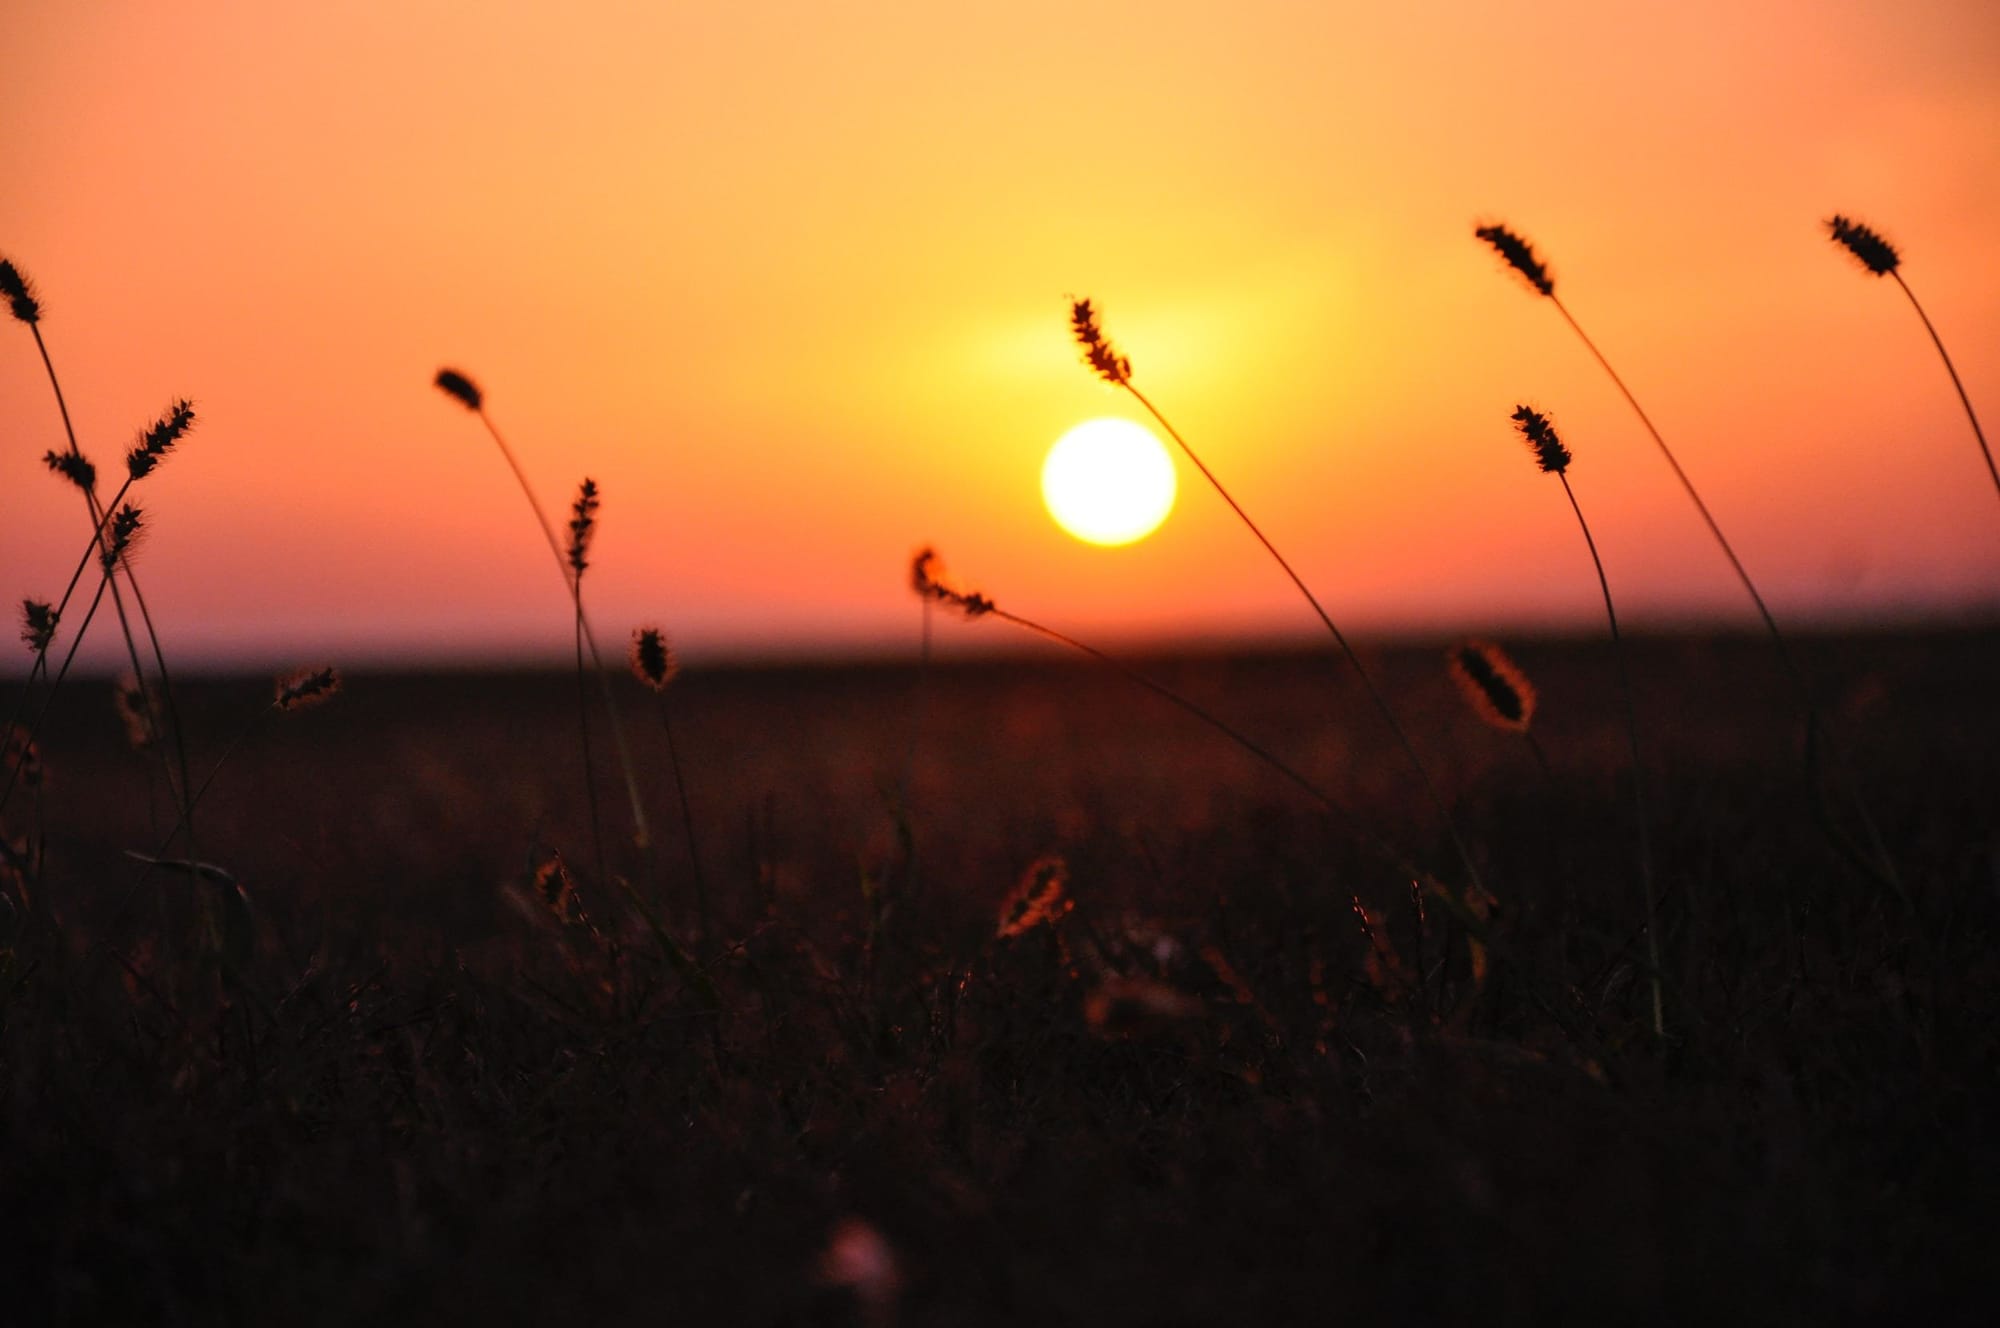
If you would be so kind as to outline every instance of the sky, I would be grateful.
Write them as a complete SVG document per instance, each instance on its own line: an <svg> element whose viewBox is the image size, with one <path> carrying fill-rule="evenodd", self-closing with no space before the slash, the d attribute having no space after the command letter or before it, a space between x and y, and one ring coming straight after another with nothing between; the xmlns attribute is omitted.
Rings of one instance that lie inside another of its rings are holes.
<svg viewBox="0 0 2000 1328"><path fill-rule="evenodd" d="M1309 633L1311 611L1183 457L1178 508L1152 538L1115 550L1078 543L1052 524L1039 495L1042 456L1076 422L1143 413L1078 363L1066 298L1090 296L1145 391L1352 633L1599 630L1603 603L1572 513L1508 424L1519 401L1554 416L1624 620L1753 628L1752 607L1631 411L1555 312L1472 237L1476 223L1505 222L1550 260L1559 294L1645 404L1783 623L1964 622L2000 618L2000 504L1942 363L1902 294L1830 244L1822 221L1841 211L1891 238L1989 428L2000 423L2000 10L1989 2L1553 3L629 4L185 3L13 4L0 9L0 252L37 283L45 336L85 452L110 474L134 435L181 395L196 403L198 428L136 492L150 529L135 566L170 654L210 664L558 659L570 649L568 594L519 489L478 421L431 386L442 365L469 373L557 521L586 475L604 495L585 596L600 639L659 624L690 659L910 650L920 624L907 566L922 545L1003 607L1102 644L1198 644ZM10 601L58 596L89 536L82 505L42 465L63 427L29 328L0 324L0 589ZM992 621L941 627L946 646L1020 645Z"/></svg>

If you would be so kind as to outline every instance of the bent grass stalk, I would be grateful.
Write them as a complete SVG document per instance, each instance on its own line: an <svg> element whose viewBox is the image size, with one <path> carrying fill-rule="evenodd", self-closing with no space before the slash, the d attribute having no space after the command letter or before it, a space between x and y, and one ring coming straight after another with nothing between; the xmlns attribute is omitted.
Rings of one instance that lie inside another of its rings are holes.
<svg viewBox="0 0 2000 1328"><path fill-rule="evenodd" d="M1893 245L1868 226L1851 221L1844 216L1837 214L1826 221L1832 240L1846 248L1870 274L1891 276L1912 305L1942 360L1970 424L1996 493L2000 495L2000 472L1963 384L1935 326L1900 272L1900 255Z"/></svg>
<svg viewBox="0 0 2000 1328"><path fill-rule="evenodd" d="M584 783L598 880L608 880L588 714L588 693L584 657L585 649L581 593L582 579L588 565L588 553L600 500L595 482L587 477L580 484L577 498L573 500L566 557L574 590L574 627L573 632L579 728L584 768Z"/></svg>
<svg viewBox="0 0 2000 1328"><path fill-rule="evenodd" d="M1745 567L1668 444L1617 371L1555 293L1553 275L1530 243L1503 225L1476 226L1474 236L1492 246L1536 292L1551 303L1631 407L1693 505L1752 602L1769 635L1781 665L1804 707L1809 749L1831 748L1817 700L1778 623ZM1866 873L1893 892L1907 907L1911 902L1872 822L1856 791L1847 789L1876 856L1872 863L1845 843L1829 824L1838 846Z"/></svg>
<svg viewBox="0 0 2000 1328"><path fill-rule="evenodd" d="M30 328L57 403L68 446L67 453L49 452L46 459L53 470L73 483L84 495L97 549L104 554L103 531L117 500L107 507L99 502L94 468L82 455L58 376L40 328L41 314L39 299L31 283L10 260L0 259L0 296L7 298L13 318ZM128 562L111 558L110 590L129 658L136 674L145 677L136 642L115 577L121 566L140 612L160 681L160 692L166 708L172 739L171 759L167 763L168 783L176 790L184 812L188 810L189 772L184 735L161 645L138 582ZM193 826L190 819L186 825L193 856Z"/></svg>
<svg viewBox="0 0 2000 1328"><path fill-rule="evenodd" d="M577 624L600 681L602 697L628 793L635 845L643 850L650 846L650 833L631 757L610 686L609 677L581 599L580 581L513 452L485 410L482 391L469 377L452 368L439 369L433 383L479 418L509 466L531 508L572 597Z"/></svg>
<svg viewBox="0 0 2000 1328"><path fill-rule="evenodd" d="M1205 479L1254 536L1312 608L1361 681L1376 710L1389 727L1420 780L1429 801L1449 837L1476 893L1486 893L1477 865L1431 777L1403 727L1343 633L1300 576L1175 427L1133 383L1130 361L1113 347L1099 325L1097 313L1089 299L1071 299L1071 329L1084 355L1084 362L1107 383L1128 392L1172 438Z"/></svg>
<svg viewBox="0 0 2000 1328"><path fill-rule="evenodd" d="M653 627L634 628L630 649L629 663L634 676L655 695L675 784L695 888L698 925L704 946L712 944L710 901L682 765L679 759L666 691L679 673L679 661L661 630Z"/></svg>
<svg viewBox="0 0 2000 1328"><path fill-rule="evenodd" d="M981 592L957 590L942 579L939 555L928 547L913 557L911 582L917 594L960 610L969 620L992 616L1091 658L1206 724L1312 799L1333 819L1407 878L1420 882L1449 902L1459 902L1456 894L1447 890L1432 874L1418 867L1401 851L1363 827L1347 809L1307 777L1265 747L1205 707L1103 651L1054 628L1003 609Z"/></svg>
<svg viewBox="0 0 2000 1328"><path fill-rule="evenodd" d="M1578 522L1595 570L1606 610L1627 733L1643 895L1654 1032L1656 1037L1664 1037L1663 999L1657 933L1656 900L1648 811L1644 794L1641 755L1633 687L1607 577L1595 541L1565 472L1573 457L1545 415L1522 404L1511 417L1535 455L1539 470L1557 476Z"/></svg>

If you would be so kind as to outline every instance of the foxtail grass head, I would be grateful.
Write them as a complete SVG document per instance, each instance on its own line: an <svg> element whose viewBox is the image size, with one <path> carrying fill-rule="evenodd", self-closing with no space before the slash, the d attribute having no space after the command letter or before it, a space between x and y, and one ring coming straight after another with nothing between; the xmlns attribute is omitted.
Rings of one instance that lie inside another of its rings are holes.
<svg viewBox="0 0 2000 1328"><path fill-rule="evenodd" d="M600 505L599 491L593 479L584 478L572 506L572 515L569 525L570 534L567 549L567 561L575 577L580 580L588 565L589 546L594 534L597 512Z"/></svg>
<svg viewBox="0 0 2000 1328"><path fill-rule="evenodd" d="M1073 298L1071 316L1073 333L1083 353L1085 363L1108 383L1114 386L1124 386L1130 382L1131 367L1128 359L1117 352L1103 332L1091 300Z"/></svg>
<svg viewBox="0 0 2000 1328"><path fill-rule="evenodd" d="M457 400L469 410L475 412L481 411L483 404L483 395L480 389L468 376L452 368L441 368L433 381L440 390Z"/></svg>
<svg viewBox="0 0 2000 1328"><path fill-rule="evenodd" d="M15 777L23 786L32 788L40 785L44 777L44 770L39 747L28 729L18 724L9 724L0 730L0 768L15 771Z"/></svg>
<svg viewBox="0 0 2000 1328"><path fill-rule="evenodd" d="M679 661L660 628L643 627L634 629L629 652L629 663L634 676L644 685L656 693L664 693L679 672Z"/></svg>
<svg viewBox="0 0 2000 1328"><path fill-rule="evenodd" d="M54 638L60 616L49 603L25 598L23 602L23 623L22 638L33 654L40 655L47 651Z"/></svg>
<svg viewBox="0 0 2000 1328"><path fill-rule="evenodd" d="M1531 244L1504 226L1496 224L1476 227L1475 237L1489 244L1542 296L1553 296L1554 282L1546 264L1536 255Z"/></svg>
<svg viewBox="0 0 2000 1328"><path fill-rule="evenodd" d="M1201 1001L1163 982L1143 975L1121 976L1115 975L1106 978L1084 999L1083 1012L1092 1034L1108 1040L1132 1039L1158 1035L1200 1017L1205 1010Z"/></svg>
<svg viewBox="0 0 2000 1328"><path fill-rule="evenodd" d="M1448 663L1453 679L1480 718L1495 728L1516 733L1527 733L1536 703L1536 692L1526 677L1496 644L1480 640L1466 640L1449 651Z"/></svg>
<svg viewBox="0 0 2000 1328"><path fill-rule="evenodd" d="M942 560L934 549L926 547L914 555L911 571L912 587L918 596L957 607L971 619L995 611L995 603L978 592L961 591L948 585L943 579Z"/></svg>
<svg viewBox="0 0 2000 1328"><path fill-rule="evenodd" d="M337 669L329 666L315 670L304 670L278 678L275 684L274 707L280 710L289 711L307 708L327 701L341 689L342 681Z"/></svg>
<svg viewBox="0 0 2000 1328"><path fill-rule="evenodd" d="M1826 221L1832 240L1848 250L1872 274L1879 276L1894 272L1900 266L1900 257L1896 249L1871 228L1837 214Z"/></svg>
<svg viewBox="0 0 2000 1328"><path fill-rule="evenodd" d="M1547 416L1525 405L1519 405L1511 416L1517 429L1530 447L1542 472L1562 475L1572 460L1571 454L1561 440Z"/></svg>
<svg viewBox="0 0 2000 1328"><path fill-rule="evenodd" d="M32 283L10 260L0 259L0 295L8 300L12 314L17 320L30 325L38 323L40 318L40 305Z"/></svg>
<svg viewBox="0 0 2000 1328"><path fill-rule="evenodd" d="M158 421L142 432L126 459L129 477L135 481L147 476L195 423L195 412L189 400L181 399L174 402Z"/></svg>
<svg viewBox="0 0 2000 1328"><path fill-rule="evenodd" d="M160 736L155 722L155 701L150 687L128 669L114 684L114 707L124 727L130 746L135 750L149 750L157 744Z"/></svg>
<svg viewBox="0 0 2000 1328"><path fill-rule="evenodd" d="M576 883L559 852L552 851L535 869L533 881L534 892L540 903L557 922L567 926L582 921L582 912Z"/></svg>
<svg viewBox="0 0 2000 1328"><path fill-rule="evenodd" d="M95 492L96 476L94 465L79 452L51 450L45 453L44 462L52 472L69 482L84 493L89 494Z"/></svg>
<svg viewBox="0 0 2000 1328"><path fill-rule="evenodd" d="M1055 924L1073 909L1074 903L1068 892L1069 873L1066 861L1058 855L1049 855L1032 862L1002 904L996 934L1001 939L1017 938L1039 926Z"/></svg>
<svg viewBox="0 0 2000 1328"><path fill-rule="evenodd" d="M106 528L100 557L107 574L132 551L145 529L144 517L141 509L127 503L114 515Z"/></svg>

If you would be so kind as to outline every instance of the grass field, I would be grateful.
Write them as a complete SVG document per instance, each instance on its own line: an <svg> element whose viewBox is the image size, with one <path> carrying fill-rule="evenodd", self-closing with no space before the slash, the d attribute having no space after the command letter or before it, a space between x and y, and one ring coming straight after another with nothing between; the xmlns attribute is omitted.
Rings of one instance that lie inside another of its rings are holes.
<svg viewBox="0 0 2000 1328"><path fill-rule="evenodd" d="M215 881L137 865L173 823L157 761L128 750L104 683L75 683L42 736L43 784L9 808L7 830L45 839L46 861L8 883L0 942L0 1260L6 1321L1104 1324L1988 1321L1999 1187L2000 634L1988 631L1799 639L1847 772L1899 873L1908 903L1849 865L1820 826L1861 834L1851 800L1814 794L1792 698L1764 640L1660 636L1631 642L1654 831L1666 1039L1652 1035L1624 730L1607 646L1547 639L1509 645L1538 688L1546 774L1519 738L1483 727L1443 676L1443 643L1367 652L1466 835L1494 903L1479 925L1216 733L1105 670L1057 656L946 665L693 671L669 694L716 926L697 934L693 872L651 697L618 678L657 842L635 852L610 762L599 771L611 861L704 972L673 964L625 896L596 876L577 754L575 681L563 674L354 676L330 705L261 722L222 768L196 823L196 853L240 882L255 908L244 962L219 965L202 931L228 922ZM1360 825L1457 889L1460 870L1397 747L1333 655L1145 660L1148 671L1233 722L1332 794ZM198 771L269 701L269 681L209 679L181 688ZM1071 908L1006 938L995 934L1007 893L1053 855ZM576 907L545 908L533 876L553 848L577 879Z"/></svg>

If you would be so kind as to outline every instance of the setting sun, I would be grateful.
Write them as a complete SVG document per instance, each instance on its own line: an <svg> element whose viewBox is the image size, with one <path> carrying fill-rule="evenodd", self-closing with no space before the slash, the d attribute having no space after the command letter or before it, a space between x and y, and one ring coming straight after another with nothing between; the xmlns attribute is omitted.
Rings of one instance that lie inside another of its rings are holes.
<svg viewBox="0 0 2000 1328"><path fill-rule="evenodd" d="M1163 522L1173 507L1177 484L1173 461L1161 442L1146 428L1127 419L1103 418L1081 423L1064 434L1049 452L1042 471L1042 493L1051 516L1062 529L1084 542L1107 546L1127 545L1151 534Z"/></svg>

